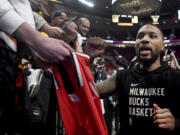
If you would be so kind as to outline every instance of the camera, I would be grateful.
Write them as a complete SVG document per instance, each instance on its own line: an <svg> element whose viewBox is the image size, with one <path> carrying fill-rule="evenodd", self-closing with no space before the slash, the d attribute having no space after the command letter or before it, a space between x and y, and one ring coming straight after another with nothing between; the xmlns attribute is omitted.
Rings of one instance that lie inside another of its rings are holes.
<svg viewBox="0 0 180 135"><path fill-rule="evenodd" d="M96 63L99 65L101 65L105 63L105 61L103 57L102 59L101 59Z"/></svg>
<svg viewBox="0 0 180 135"><path fill-rule="evenodd" d="M168 49L167 51L167 55L170 55L173 50L172 49Z"/></svg>

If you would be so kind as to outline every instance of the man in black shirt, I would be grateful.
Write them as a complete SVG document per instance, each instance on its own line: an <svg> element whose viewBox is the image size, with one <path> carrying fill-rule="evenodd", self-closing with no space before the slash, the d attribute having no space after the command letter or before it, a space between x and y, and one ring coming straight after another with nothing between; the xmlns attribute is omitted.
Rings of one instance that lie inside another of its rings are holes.
<svg viewBox="0 0 180 135"><path fill-rule="evenodd" d="M120 121L120 134L130 135L131 134L146 135L150 134L159 135L170 135L179 134L180 128L179 122L180 118L180 103L178 100L179 96L180 80L180 71L173 69L166 64L161 64L160 59L160 52L164 49L163 38L163 34L159 28L151 24L147 24L140 28L137 34L135 47L138 61L139 65L131 69L123 70L119 71L106 81L100 82L96 84L97 89L101 97L108 96L116 92L119 94Z"/></svg>

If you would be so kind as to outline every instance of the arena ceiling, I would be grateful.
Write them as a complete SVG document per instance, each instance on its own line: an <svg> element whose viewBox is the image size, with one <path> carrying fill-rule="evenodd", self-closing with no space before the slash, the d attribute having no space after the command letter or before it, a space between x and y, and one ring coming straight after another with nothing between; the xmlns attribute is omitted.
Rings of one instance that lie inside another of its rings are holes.
<svg viewBox="0 0 180 135"><path fill-rule="evenodd" d="M177 10L180 9L180 0L118 0L113 4L112 5L112 0L86 0L94 3L94 7L93 8L87 7L87 6L80 3L79 0L59 0L64 3L64 6L68 7L70 12L75 13L74 15L80 16L84 16L90 18L92 23L92 27L98 29L112 31L122 31L121 32L129 30L131 32L137 31L137 30L141 25L152 22L151 15L160 15L159 22L159 27L162 29L170 31L174 29L180 29L180 21L177 20ZM137 15L139 18L139 23L134 25L133 27L119 27L115 24L112 23L112 15L115 14L126 14ZM116 33L119 35L119 33L117 32ZM124 35L123 33L122 36Z"/></svg>
<svg viewBox="0 0 180 135"><path fill-rule="evenodd" d="M95 4L93 8L90 8L80 3L79 0L60 0L62 1L68 6L75 10L80 12L98 16L105 17L111 17L112 14L116 13L123 14L127 14L131 13L132 14L134 10L134 14L139 13L138 16L148 15L148 14L141 12L137 12L140 11L144 8L149 8L153 12L149 12L149 14L155 14L159 13L161 15L169 15L176 11L176 10L180 8L180 0L117 0L112 6L112 0L86 0Z"/></svg>

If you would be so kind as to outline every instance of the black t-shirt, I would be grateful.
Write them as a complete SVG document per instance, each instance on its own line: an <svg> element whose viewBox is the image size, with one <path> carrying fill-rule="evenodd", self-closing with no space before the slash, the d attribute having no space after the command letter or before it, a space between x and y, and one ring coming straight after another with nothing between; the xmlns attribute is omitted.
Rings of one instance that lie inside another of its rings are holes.
<svg viewBox="0 0 180 135"><path fill-rule="evenodd" d="M165 64L160 67L152 72L148 72L142 69L138 66L132 69L127 70L119 71L117 75L117 90L119 94L120 121L121 130L120 134L127 134L125 135L134 134L139 134L137 135L144 134L144 135L151 134L155 135L157 134L162 135L166 135L166 134L170 135L175 133L157 128L153 123L152 113L154 112L153 105L155 103L162 108L169 108L174 116L176 118L180 118L180 102L177 100L180 99L180 71L172 69L167 65Z"/></svg>

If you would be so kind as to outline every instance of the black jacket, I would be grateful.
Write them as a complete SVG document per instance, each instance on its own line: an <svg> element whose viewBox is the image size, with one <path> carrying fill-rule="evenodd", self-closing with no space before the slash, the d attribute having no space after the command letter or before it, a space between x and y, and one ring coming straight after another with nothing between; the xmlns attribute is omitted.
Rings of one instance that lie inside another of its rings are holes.
<svg viewBox="0 0 180 135"><path fill-rule="evenodd" d="M173 132L163 130L158 128L153 124L152 113L154 112L153 105L155 103L162 108L169 108L176 119L180 119L180 100L179 102L180 97L179 92L180 94L180 71L172 69L167 65L165 64L160 67L152 72L148 72L142 69L138 66L132 69L124 70L118 72L117 77L117 90L119 94L119 98L120 118L121 134L139 134L137 135L144 134L144 135L151 134L166 135L171 135L175 134L175 131L178 132L179 128L178 126Z"/></svg>

